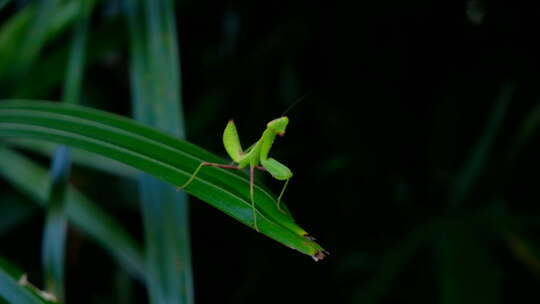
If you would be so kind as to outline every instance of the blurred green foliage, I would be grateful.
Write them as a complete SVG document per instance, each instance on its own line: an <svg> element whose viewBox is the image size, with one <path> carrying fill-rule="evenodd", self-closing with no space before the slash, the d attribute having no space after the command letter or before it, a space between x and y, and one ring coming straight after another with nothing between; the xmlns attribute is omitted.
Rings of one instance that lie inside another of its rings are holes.
<svg viewBox="0 0 540 304"><path fill-rule="evenodd" d="M189 216L195 301L201 303L266 303L287 302L310 303L526 303L538 301L536 290L540 273L540 216L538 184L539 121L539 51L534 39L538 25L538 5L521 2L476 0L403 2L403 1L322 2L176 1L175 11L181 61L181 85L187 139L222 156L221 134L228 119L234 118L244 143L254 142L268 121L280 115L294 100L308 92L308 97L288 113L291 121L286 137L276 140L273 157L287 164L295 173L285 198L291 212L332 254L319 264L264 238L193 198ZM71 185L87 196L80 199L111 219L69 223L65 261L67 303L147 303L142 262L138 244L143 244L144 234L133 171L74 150ZM57 1L54 13L40 7L45 1L0 1L0 99L17 98L61 99L73 28L79 17L77 1ZM84 81L81 90L82 104L131 117L133 86L129 78L131 50L124 1L96 1L89 28ZM43 287L40 249L45 212L33 207L37 190L43 202L47 185L34 189L20 186L30 170L4 167L0 200L0 255L27 272L32 284ZM89 231L106 233L109 226L128 242L121 245L130 255L107 254ZM48 167L50 146L18 143L18 154ZM262 173L258 178L277 192L281 185Z"/></svg>

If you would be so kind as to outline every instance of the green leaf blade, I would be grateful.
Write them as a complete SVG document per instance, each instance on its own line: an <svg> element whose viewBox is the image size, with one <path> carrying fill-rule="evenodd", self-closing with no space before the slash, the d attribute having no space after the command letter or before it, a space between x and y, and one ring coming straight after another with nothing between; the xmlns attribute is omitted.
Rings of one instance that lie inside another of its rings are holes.
<svg viewBox="0 0 540 304"><path fill-rule="evenodd" d="M50 141L88 150L122 162L159 178L174 185L180 185L187 180L197 165L202 161L223 162L220 158L194 145L112 114L77 106L73 106L31 101L5 101L0 104L0 137L25 137ZM190 193L246 225L253 227L249 197L249 181L244 174L216 168L205 168L186 191ZM255 198L259 227L262 233L287 246L314 257L321 257L324 251L318 244L304 237L307 233L295 223L291 216L278 210L275 203L276 196L271 194L258 184L255 188Z"/></svg>

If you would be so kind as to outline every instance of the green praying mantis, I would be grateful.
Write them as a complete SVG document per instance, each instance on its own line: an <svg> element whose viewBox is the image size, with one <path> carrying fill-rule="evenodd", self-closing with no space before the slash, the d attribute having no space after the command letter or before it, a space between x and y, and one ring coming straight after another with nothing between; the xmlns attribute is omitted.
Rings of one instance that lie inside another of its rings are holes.
<svg viewBox="0 0 540 304"><path fill-rule="evenodd" d="M177 189L182 189L188 186L193 180L202 167L206 166L210 166L228 169L234 169L239 170L249 166L250 176L250 197L252 210L253 214L254 228L259 231L257 224L256 211L253 197L254 181L254 170L256 169L269 172L276 180L284 180L285 183L277 199L277 208L284 213L280 206L281 199L288 184L290 179L293 175L290 169L276 160L268 156L276 135L284 136L289 120L285 115L269 122L260 139L244 151L241 146L237 130L234 123L231 119L227 124L223 134L223 142L225 149L230 157L236 165L228 165L216 163L202 162L196 169L188 181Z"/></svg>

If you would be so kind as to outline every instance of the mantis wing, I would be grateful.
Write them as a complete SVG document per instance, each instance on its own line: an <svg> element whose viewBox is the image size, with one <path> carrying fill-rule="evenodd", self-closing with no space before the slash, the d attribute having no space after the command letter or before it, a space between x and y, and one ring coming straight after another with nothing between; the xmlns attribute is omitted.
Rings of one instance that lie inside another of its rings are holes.
<svg viewBox="0 0 540 304"><path fill-rule="evenodd" d="M293 174L292 173L290 169L276 160L272 158L269 158L264 160L262 158L260 161L263 167L275 178L279 180L287 180L291 178Z"/></svg>

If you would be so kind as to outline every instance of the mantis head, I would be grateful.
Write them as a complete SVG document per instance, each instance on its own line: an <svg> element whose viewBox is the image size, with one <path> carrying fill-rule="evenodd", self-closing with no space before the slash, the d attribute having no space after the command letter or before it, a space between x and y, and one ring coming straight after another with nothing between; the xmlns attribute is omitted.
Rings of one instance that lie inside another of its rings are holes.
<svg viewBox="0 0 540 304"><path fill-rule="evenodd" d="M286 128L289 122L288 117L284 116L280 117L271 121L267 124L267 127L274 130L278 135L282 136L285 134Z"/></svg>

